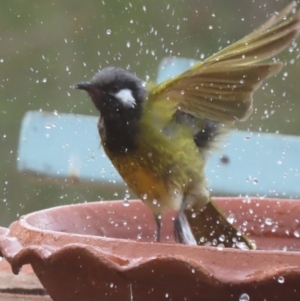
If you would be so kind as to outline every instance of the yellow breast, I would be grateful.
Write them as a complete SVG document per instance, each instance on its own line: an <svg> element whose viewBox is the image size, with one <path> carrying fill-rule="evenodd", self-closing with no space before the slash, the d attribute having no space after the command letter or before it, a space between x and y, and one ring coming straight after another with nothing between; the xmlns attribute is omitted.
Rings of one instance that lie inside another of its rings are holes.
<svg viewBox="0 0 300 301"><path fill-rule="evenodd" d="M154 168L153 162L149 162L149 160L143 160L143 157L136 158L136 156L126 155L128 156L123 156L115 157L112 161L114 165L130 189L152 210L154 214L160 214L168 208L178 210L182 201L182 197L179 193L180 189L168 176L168 171L162 169Z"/></svg>

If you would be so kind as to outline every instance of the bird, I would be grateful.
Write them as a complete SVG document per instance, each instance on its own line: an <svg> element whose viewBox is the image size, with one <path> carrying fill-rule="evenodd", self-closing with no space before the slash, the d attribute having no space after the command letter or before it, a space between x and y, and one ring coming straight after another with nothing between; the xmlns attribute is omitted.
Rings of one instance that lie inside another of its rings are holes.
<svg viewBox="0 0 300 301"><path fill-rule="evenodd" d="M106 154L130 189L148 206L153 213L157 228L157 241L161 241L161 232L162 216L166 210L175 210L174 234L175 242L192 245L205 245L244 249L256 249L255 243L229 222L223 213L212 200L207 187L207 182L204 172L205 164L210 151L217 147L219 141L231 128L235 122L247 120L253 109L253 94L266 79L276 74L282 69L283 64L273 57L283 50L300 34L300 16L299 11L287 17L297 5L294 1L280 12L274 15L264 24L247 36L223 49L179 75L157 85L147 83L128 70L112 66L106 67L96 73L91 80L77 83L74 87L87 92L100 115L98 126L101 142Z"/></svg>

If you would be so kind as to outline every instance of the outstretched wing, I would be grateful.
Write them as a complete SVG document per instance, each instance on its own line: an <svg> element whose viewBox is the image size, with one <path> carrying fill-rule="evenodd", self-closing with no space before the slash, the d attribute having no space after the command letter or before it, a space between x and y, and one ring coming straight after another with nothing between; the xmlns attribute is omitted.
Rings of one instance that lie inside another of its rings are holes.
<svg viewBox="0 0 300 301"><path fill-rule="evenodd" d="M277 15L270 18L266 23L249 35L215 54L204 61L197 64L190 69L179 76L163 83L155 87L150 91L149 99L155 107L155 102L164 101L167 99L175 102L177 110L191 115L197 118L208 119L218 122L230 124L237 120L245 120L252 113L253 94L261 85L264 80L280 71L282 64L281 62L262 62L277 54L288 46L291 41L300 34L300 12L295 13L292 17L281 22L292 10L297 5L294 1Z"/></svg>

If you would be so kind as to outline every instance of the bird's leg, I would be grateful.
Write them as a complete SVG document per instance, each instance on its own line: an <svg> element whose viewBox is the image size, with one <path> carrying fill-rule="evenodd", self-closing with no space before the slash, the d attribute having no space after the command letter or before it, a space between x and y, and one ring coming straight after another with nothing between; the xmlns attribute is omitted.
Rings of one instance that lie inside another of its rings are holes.
<svg viewBox="0 0 300 301"><path fill-rule="evenodd" d="M176 242L179 243L191 245L196 245L197 243L192 232L184 212L186 206L186 202L183 200L181 207L174 221L174 237Z"/></svg>
<svg viewBox="0 0 300 301"><path fill-rule="evenodd" d="M159 213L159 215L155 215L155 220L157 227L157 242L160 242L161 236L161 223L162 217Z"/></svg>

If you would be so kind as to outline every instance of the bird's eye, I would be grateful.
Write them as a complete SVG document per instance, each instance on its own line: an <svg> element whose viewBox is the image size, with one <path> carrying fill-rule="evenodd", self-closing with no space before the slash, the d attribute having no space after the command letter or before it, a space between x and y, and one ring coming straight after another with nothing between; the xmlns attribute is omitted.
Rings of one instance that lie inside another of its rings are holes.
<svg viewBox="0 0 300 301"><path fill-rule="evenodd" d="M115 94L120 90L118 86L112 86L110 90L111 92L111 93Z"/></svg>

